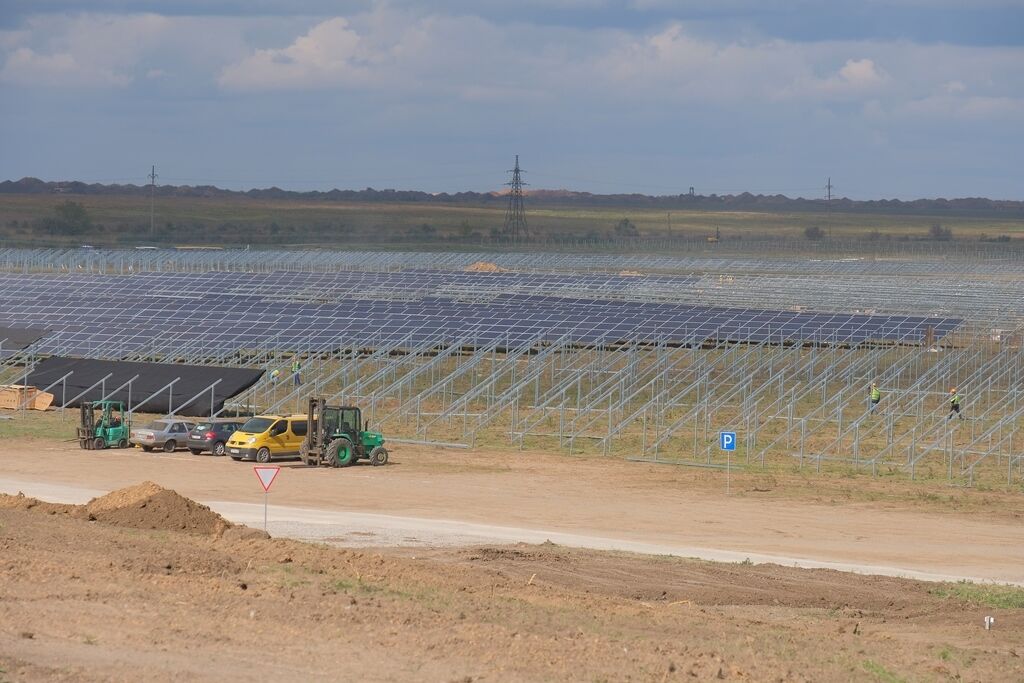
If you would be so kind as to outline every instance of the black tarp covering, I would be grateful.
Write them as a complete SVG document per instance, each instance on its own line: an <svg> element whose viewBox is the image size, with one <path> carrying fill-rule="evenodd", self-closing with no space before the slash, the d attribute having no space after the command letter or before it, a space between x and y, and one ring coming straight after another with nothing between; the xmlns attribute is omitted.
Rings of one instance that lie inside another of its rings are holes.
<svg viewBox="0 0 1024 683"><path fill-rule="evenodd" d="M0 326L0 351L17 350L23 349L47 334L47 330L42 328Z"/></svg>
<svg viewBox="0 0 1024 683"><path fill-rule="evenodd" d="M55 395L54 404L59 406L64 399L71 399L110 373L104 384L97 386L69 404L74 407L85 401L99 400L104 392L119 387L138 375L131 385L130 394L127 387L109 396L110 400L124 401L133 410L149 413L165 414L174 409L178 415L199 417L211 415L211 385L221 380L212 390L212 405L214 413L222 409L224 401L246 390L260 379L263 370L224 367L64 358L55 356L38 363L26 382L42 390L71 371L66 383L66 395L63 381L48 390ZM170 390L166 388L148 401L148 396L180 377Z"/></svg>

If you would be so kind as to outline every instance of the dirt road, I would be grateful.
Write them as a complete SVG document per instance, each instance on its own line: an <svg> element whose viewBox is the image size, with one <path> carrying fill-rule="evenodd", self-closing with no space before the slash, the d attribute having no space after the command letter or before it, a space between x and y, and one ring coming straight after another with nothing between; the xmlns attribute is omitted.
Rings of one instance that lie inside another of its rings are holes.
<svg viewBox="0 0 1024 683"><path fill-rule="evenodd" d="M556 539L564 544L733 560L774 561L934 578L967 578L1024 584L1024 507L1019 496L980 496L949 507L885 500L846 500L835 485L823 485L819 496L795 498L786 494L786 481L766 489L761 480L735 478L734 494L726 497L719 478L671 467L616 461L574 459L558 455L452 451L404 446L395 449L393 464L383 468L307 469L285 463L271 494L276 523L306 525L290 535L326 538L350 544L442 545L448 543ZM41 482L104 491L146 480L155 481L246 522L256 523L254 505L262 505L262 492L250 466L221 459L184 454L154 455L133 451L82 451L42 441L0 448L0 489L10 492ZM338 516L338 511L363 514Z"/></svg>

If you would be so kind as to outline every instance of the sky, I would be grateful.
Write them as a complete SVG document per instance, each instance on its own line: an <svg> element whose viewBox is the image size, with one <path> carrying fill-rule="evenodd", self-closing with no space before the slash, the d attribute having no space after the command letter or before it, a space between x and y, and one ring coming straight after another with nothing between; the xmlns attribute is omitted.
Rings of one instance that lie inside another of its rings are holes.
<svg viewBox="0 0 1024 683"><path fill-rule="evenodd" d="M830 176L836 195L858 199L980 196L1024 200L1024 0L789 0L435 0L0 0L0 178L145 183L152 164L163 184L211 184L232 189L275 186L294 190L388 188L445 192L499 190L518 153L530 187L610 193L759 193L821 198Z"/></svg>

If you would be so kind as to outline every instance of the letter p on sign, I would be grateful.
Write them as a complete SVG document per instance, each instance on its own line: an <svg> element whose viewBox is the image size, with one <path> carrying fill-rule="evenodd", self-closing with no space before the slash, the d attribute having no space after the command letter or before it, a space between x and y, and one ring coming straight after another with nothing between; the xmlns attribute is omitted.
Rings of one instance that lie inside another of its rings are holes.
<svg viewBox="0 0 1024 683"><path fill-rule="evenodd" d="M720 432L720 448L724 451L734 451L736 448L736 432L724 432Z"/></svg>

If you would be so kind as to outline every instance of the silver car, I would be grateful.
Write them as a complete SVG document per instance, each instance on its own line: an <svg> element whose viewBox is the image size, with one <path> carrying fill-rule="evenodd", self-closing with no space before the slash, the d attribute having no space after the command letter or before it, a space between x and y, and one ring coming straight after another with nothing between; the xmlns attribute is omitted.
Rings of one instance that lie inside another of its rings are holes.
<svg viewBox="0 0 1024 683"><path fill-rule="evenodd" d="M129 441L132 445L137 445L147 452L160 448L166 452L172 452L179 448L187 447L188 434L194 426L193 422L174 419L160 419L152 422L145 427L132 430Z"/></svg>

